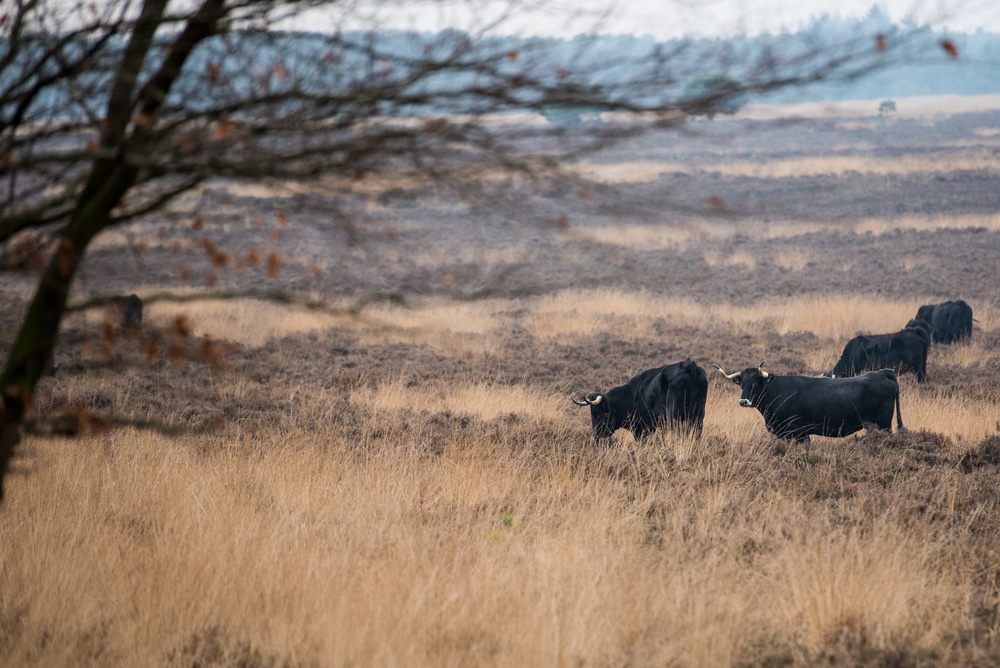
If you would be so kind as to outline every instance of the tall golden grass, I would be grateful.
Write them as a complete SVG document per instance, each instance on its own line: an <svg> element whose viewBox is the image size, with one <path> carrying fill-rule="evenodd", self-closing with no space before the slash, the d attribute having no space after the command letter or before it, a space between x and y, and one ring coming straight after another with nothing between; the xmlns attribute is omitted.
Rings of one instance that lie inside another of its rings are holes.
<svg viewBox="0 0 1000 668"><path fill-rule="evenodd" d="M485 420L491 420L511 413L534 420L556 420L565 413L566 397L546 396L536 388L521 386L486 383L438 388L408 386L401 378L380 382L376 386L357 389L350 394L350 401L368 410L373 415L391 414L406 411L440 412L449 411L458 415L475 416Z"/></svg>
<svg viewBox="0 0 1000 668"><path fill-rule="evenodd" d="M369 413L367 426L353 436L336 426L313 431L280 427L255 433L171 438L124 429L71 441L28 441L28 474L12 478L0 523L0 654L7 665L455 665L559 665L563 664L730 665L773 661L809 664L830 652L851 654L859 643L878 656L929 650L942 661L974 616L978 584L965 566L970 536L966 516L948 500L962 494L965 477L938 472L923 521L909 514L910 500L864 484L835 503L802 489L843 490L857 469L879 464L847 438L809 455L776 457L753 416L715 388L703 440L661 432L641 443L626 440L603 452L588 446L585 417L552 408L565 397L523 396L549 406L530 414L530 423L496 433L450 431L432 455L425 444L429 416L443 410L488 418L497 398L475 384L415 405L413 391L389 384L351 399ZM330 410L331 398L303 391L303 402ZM528 448L534 430L547 424L547 440ZM895 484L905 489L921 482L900 472ZM955 520L935 525L932 515L951 511Z"/></svg>
<svg viewBox="0 0 1000 668"><path fill-rule="evenodd" d="M852 172L862 174L908 174L916 172L946 172L958 170L996 170L996 161L986 152L982 150L981 155L969 155L976 152L965 149L952 156L936 156L932 158L918 158L911 156L900 158L874 158L870 156L833 156L809 157L781 160L768 160L763 162L745 161L733 161L702 167L703 171L715 171L727 176L748 176L760 178L790 178L828 174L841 175Z"/></svg>
<svg viewBox="0 0 1000 668"><path fill-rule="evenodd" d="M768 299L749 306L702 302L687 298L658 296L642 291L598 288L589 290L567 290L525 300L488 299L475 302L417 301L406 307L382 304L367 307L360 316L319 314L254 300L167 305L159 303L150 308L149 320L167 326L179 313L189 315L197 335L204 334L253 346L294 334L337 327L356 333L361 346L389 342L428 346L444 354L461 358L496 353L503 348L504 334L511 324L521 325L537 338L571 341L607 332L622 340L635 341L649 336L659 321L711 331L724 330L737 334L763 335L772 331L783 336L801 331L815 334L821 341L802 352L809 368L824 372L840 354L846 341L858 333L881 333L899 330L916 312L921 304L938 301L931 295L901 300L874 295L832 293L823 295ZM965 368L983 365L986 355L981 343L976 339L966 344L937 349L944 363ZM977 305L977 331L993 332L1000 315L991 304ZM787 257L788 264L796 263L797 254Z"/></svg>
<svg viewBox="0 0 1000 668"><path fill-rule="evenodd" d="M645 160L604 164L587 162L579 163L575 169L589 178L610 183L642 183L655 181L664 174L679 173L716 173L726 176L743 176L759 178L795 178L804 176L858 174L908 174L920 172L951 172L957 170L996 170L996 163L990 151L982 147L982 141L977 141L974 149L966 147L950 156L886 158L877 158L870 155L830 156L813 156L774 160L738 160L729 156L717 163L697 163L650 161Z"/></svg>
<svg viewBox="0 0 1000 668"><path fill-rule="evenodd" d="M842 343L859 332L876 333L897 331L914 315L921 304L932 300L928 298L893 300L874 295L837 294L769 299L750 306L702 302L692 299L656 296L641 292L610 289L597 289L586 291L568 290L539 298L525 320L529 330L541 337L585 335L604 330L626 339L644 334L656 319L664 319L672 323L712 329L721 325L743 332L761 333L769 328L781 335L797 332L810 332L822 338ZM989 329L995 321L987 305L981 318L984 328Z"/></svg>
<svg viewBox="0 0 1000 668"><path fill-rule="evenodd" d="M990 231L1000 230L1000 214L961 214L942 216L905 215L891 218L867 217L848 222L842 221L827 221L765 220L750 218L741 218L736 222L706 217L694 217L679 221L666 220L654 223L633 223L626 221L620 224L597 227L572 227L563 235L566 240L581 240L621 247L658 250L675 248L682 249L699 242L723 242L741 235L757 241L795 238L813 233L834 231L851 234L881 236L900 230L928 231L932 230L981 228ZM723 257L715 247L704 250L706 263L715 267ZM907 271L924 263L923 258L901 257L900 266ZM788 267L784 258L790 253L769 255L768 259L785 268L798 268L798 261ZM802 256L810 255L804 249L796 249L791 253Z"/></svg>
<svg viewBox="0 0 1000 668"><path fill-rule="evenodd" d="M606 450L591 444L588 412L552 388L482 379L416 383L399 378L364 378L335 392L237 371L210 378L212 396L289 404L280 422L263 426L234 414L221 433L171 436L124 427L71 440L28 438L0 512L0 663L13 666L167 665L756 665L994 663L999 655L995 545L1000 538L995 466L964 474L961 458L995 433L999 396L965 397L903 379L902 415L913 436L816 439L808 446L777 443L767 435L758 411L738 407L738 388L712 376L703 438L661 431L638 443L623 431ZM153 322L169 323L183 308L199 331L253 345L294 334L341 329L356 335L359 346L396 342L459 355L474 351L504 352L503 332L517 326L525 336L571 344L602 333L633 342L652 335L657 324L769 336L811 332L820 342L802 355L821 369L856 331L897 329L926 300L843 294L775 299L748 306L699 302L632 290L570 290L532 299L369 307L358 317L296 315L264 302L150 307ZM997 360L982 336L970 343L934 351L936 364L970 370ZM145 418L142 388L125 378L99 390L134 417ZM66 380L67 400L84 399L96 386L83 375ZM980 332L992 334L998 314L987 305L978 310Z"/></svg>
<svg viewBox="0 0 1000 668"><path fill-rule="evenodd" d="M255 347L262 345L268 341L306 332L317 332L337 326L346 326L352 321L351 317L313 311L305 311L300 308L255 299L213 300L184 303L161 302L146 307L144 316L147 321L168 329L178 316L186 316L190 322L195 336L204 336L236 342ZM102 317L94 313L93 318Z"/></svg>

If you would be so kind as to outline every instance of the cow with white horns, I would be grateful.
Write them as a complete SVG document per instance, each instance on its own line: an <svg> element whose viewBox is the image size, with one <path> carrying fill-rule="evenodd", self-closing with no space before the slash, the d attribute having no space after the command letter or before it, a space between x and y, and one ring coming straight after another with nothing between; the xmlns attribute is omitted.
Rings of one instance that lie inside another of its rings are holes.
<svg viewBox="0 0 1000 668"><path fill-rule="evenodd" d="M622 385L601 393L591 393L583 400L572 399L577 406L590 406L594 439L601 443L607 443L618 428L630 429L636 439L640 439L656 430L661 423L685 427L700 437L704 420L708 386L706 373L698 364L688 359L681 362L651 369L641 372Z"/></svg>
<svg viewBox="0 0 1000 668"><path fill-rule="evenodd" d="M767 430L778 438L807 442L811 435L843 437L865 428L891 431L894 408L899 431L904 429L900 413L899 386L895 371L884 369L849 378L835 378L793 375L782 376L765 372L762 361L758 368L750 367L739 372L727 373L718 365L713 365L724 377L741 386L740 406L756 408L763 416Z"/></svg>

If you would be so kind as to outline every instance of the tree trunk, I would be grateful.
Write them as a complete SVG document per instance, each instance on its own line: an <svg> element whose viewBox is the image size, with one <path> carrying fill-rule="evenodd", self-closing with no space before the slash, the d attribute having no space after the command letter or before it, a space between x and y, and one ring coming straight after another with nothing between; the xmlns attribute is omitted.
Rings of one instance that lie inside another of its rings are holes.
<svg viewBox="0 0 1000 668"><path fill-rule="evenodd" d="M111 220L111 212L135 181L136 169L125 164L108 165L99 163L93 170L101 175L102 185L93 191L90 199L79 203L60 240L59 246L42 275L33 299L23 320L0 380L0 396L2 403L0 414L0 501L4 493L3 483L21 436L21 426L29 408L38 382L46 370L47 362L54 349L61 321L65 311L69 290L89 243Z"/></svg>

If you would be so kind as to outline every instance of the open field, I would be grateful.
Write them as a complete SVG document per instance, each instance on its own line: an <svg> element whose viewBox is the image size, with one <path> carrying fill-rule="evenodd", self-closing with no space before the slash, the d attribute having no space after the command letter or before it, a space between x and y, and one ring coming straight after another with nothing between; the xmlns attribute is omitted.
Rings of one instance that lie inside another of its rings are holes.
<svg viewBox="0 0 1000 668"><path fill-rule="evenodd" d="M102 237L84 268L75 300L95 295L279 286L326 304L318 310L251 299L152 303L146 307L143 337L105 338L102 313L75 313L66 322L55 357L60 372L44 381L35 404L42 419L74 406L83 427L75 438L31 436L24 445L0 512L0 664L13 666L670 665L871 666L994 665L1000 662L1000 411L1000 110L910 115L899 100L900 116L879 124L870 117L817 113L790 123L751 116L637 139L573 168L589 182L495 179L457 189L415 182L250 189L219 183L182 206L201 204L202 230L184 210ZM768 437L758 411L738 407L739 389L712 373L703 438L660 432L640 443L621 431L607 449L591 444L589 415L568 398L617 385L643 369L684 359L738 370L765 360L772 374L827 372L855 333L899 330L923 303L968 300L978 320L971 343L931 347L926 384L901 375L901 413L908 430L790 444ZM6 350L30 293L31 277L7 271L0 282L0 349ZM208 247L228 255L215 264Z"/></svg>

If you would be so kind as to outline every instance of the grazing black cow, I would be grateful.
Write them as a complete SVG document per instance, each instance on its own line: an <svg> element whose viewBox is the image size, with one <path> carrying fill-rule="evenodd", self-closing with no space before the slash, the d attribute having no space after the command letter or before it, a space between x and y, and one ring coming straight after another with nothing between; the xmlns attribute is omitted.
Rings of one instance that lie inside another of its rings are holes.
<svg viewBox="0 0 1000 668"><path fill-rule="evenodd" d="M599 442L607 442L618 428L627 428L638 440L656 430L661 422L668 421L671 426L683 425L700 437L703 426L708 385L705 370L689 359L681 362L643 371L622 385L613 388L604 393L592 393L583 401L572 399L577 406L590 406L594 437Z"/></svg>
<svg viewBox="0 0 1000 668"><path fill-rule="evenodd" d="M929 342L932 342L932 332L930 323L926 321L914 318L908 321L905 328L915 328L919 329L925 333Z"/></svg>
<svg viewBox="0 0 1000 668"><path fill-rule="evenodd" d="M143 311L143 304L141 298L134 294L126 296L117 296L112 298L113 303L117 309L119 316L119 324L124 329L130 329L140 327L142 323Z"/></svg>
<svg viewBox="0 0 1000 668"><path fill-rule="evenodd" d="M717 365L711 365L728 379L741 386L740 406L757 408L764 418L767 430L778 438L807 442L811 435L838 437L846 436L863 428L891 430L893 411L895 407L898 431L904 429L900 414L898 381L893 370L885 369L850 378L834 378L792 375L782 376L771 374L763 370L761 361L760 366L729 374Z"/></svg>
<svg viewBox="0 0 1000 668"><path fill-rule="evenodd" d="M915 320L924 321L929 325L933 343L949 344L971 337L974 318L972 308L963 300L955 300L938 304L924 305L919 308Z"/></svg>
<svg viewBox="0 0 1000 668"><path fill-rule="evenodd" d="M926 377L926 362L931 340L925 328L918 327L909 327L895 333L876 335L858 335L846 344L841 357L829 375L835 378L855 376L865 371L874 371L890 367L898 373L909 371L916 373L918 382L923 383Z"/></svg>

